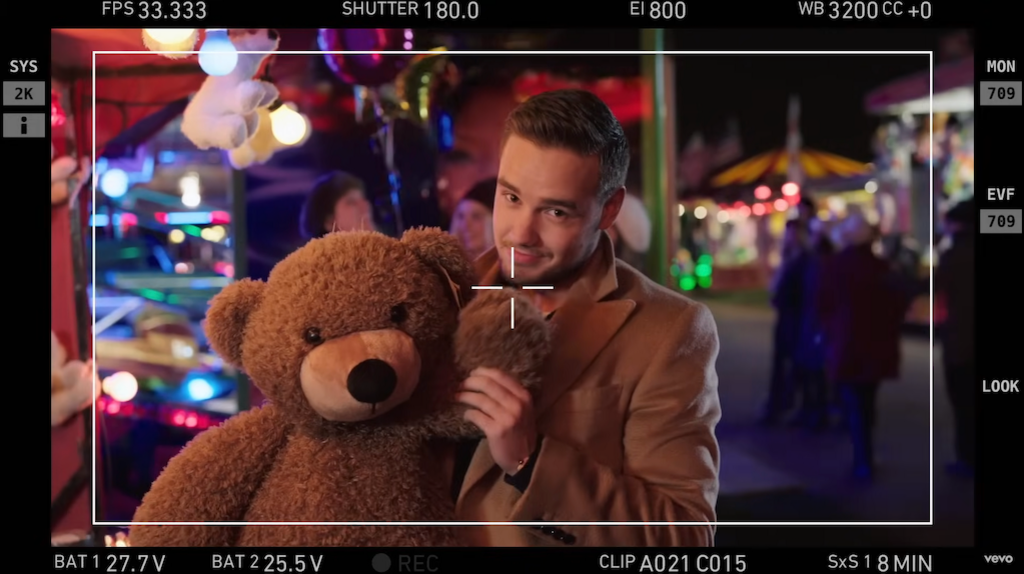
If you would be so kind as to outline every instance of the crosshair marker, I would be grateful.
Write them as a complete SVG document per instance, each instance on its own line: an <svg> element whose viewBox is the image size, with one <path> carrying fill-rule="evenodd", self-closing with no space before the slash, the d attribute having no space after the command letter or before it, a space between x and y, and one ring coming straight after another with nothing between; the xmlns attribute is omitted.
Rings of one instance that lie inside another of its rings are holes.
<svg viewBox="0 0 1024 574"><path fill-rule="evenodd" d="M500 290L505 287L501 285L475 285L471 287L474 290ZM520 285L520 289L537 290L553 290L554 287L550 285L539 286L533 285ZM515 329L515 301L514 297L510 301L510 328ZM514 278L514 261L515 255L514 246L509 249L511 253L510 266L510 278Z"/></svg>

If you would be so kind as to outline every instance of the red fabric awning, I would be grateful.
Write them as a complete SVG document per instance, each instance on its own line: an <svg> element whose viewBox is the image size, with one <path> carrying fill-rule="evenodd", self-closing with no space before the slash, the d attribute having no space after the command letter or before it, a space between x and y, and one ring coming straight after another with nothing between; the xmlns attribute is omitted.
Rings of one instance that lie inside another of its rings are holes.
<svg viewBox="0 0 1024 574"><path fill-rule="evenodd" d="M67 87L70 101L61 103L74 119L75 147L81 156L91 155L93 138L92 80L94 51L139 51L144 53L122 54L95 54L96 94L95 143L100 153L106 143L139 120L157 111L170 103L195 92L207 76L200 69L194 56L173 60L148 51L142 42L142 29L53 29L51 33L51 52L53 76Z"/></svg>

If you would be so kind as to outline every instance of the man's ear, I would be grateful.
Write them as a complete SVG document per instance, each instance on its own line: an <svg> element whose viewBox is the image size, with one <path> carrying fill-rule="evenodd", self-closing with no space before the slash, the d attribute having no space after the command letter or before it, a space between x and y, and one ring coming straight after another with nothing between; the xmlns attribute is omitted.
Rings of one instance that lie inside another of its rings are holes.
<svg viewBox="0 0 1024 574"><path fill-rule="evenodd" d="M614 191L602 207L601 217L599 227L602 230L607 230L615 223L623 204L626 192L626 188L623 186Z"/></svg>
<svg viewBox="0 0 1024 574"><path fill-rule="evenodd" d="M206 318L204 327L211 346L220 357L237 368L243 368L242 350L248 319L261 303L266 287L265 282L248 279L243 279L230 284L212 299Z"/></svg>
<svg viewBox="0 0 1024 574"><path fill-rule="evenodd" d="M459 289L459 297L462 304L466 303L472 296L472 287L476 281L475 275L470 261L457 238L437 228L414 228L405 232L400 241L410 248L425 262L436 267L439 273L444 272Z"/></svg>

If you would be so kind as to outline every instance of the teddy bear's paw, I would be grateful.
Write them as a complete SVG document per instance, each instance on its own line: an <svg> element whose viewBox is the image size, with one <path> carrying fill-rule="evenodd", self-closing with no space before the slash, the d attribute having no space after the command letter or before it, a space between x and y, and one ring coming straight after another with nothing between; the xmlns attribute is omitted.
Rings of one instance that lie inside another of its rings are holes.
<svg viewBox="0 0 1024 574"><path fill-rule="evenodd" d="M279 97L280 93L277 87L271 83L263 81L258 81L262 88L262 95L257 104L257 108L265 108L272 105Z"/></svg>
<svg viewBox="0 0 1024 574"><path fill-rule="evenodd" d="M245 144L240 147L229 151L229 161L235 169L244 169L256 163L257 159L256 154L250 145Z"/></svg>
<svg viewBox="0 0 1024 574"><path fill-rule="evenodd" d="M249 80L243 82L236 87L235 92L236 101L235 104L235 110L242 115L255 112L259 108L269 105L277 99L276 87L273 93L268 88L270 84L256 80Z"/></svg>
<svg viewBox="0 0 1024 574"><path fill-rule="evenodd" d="M235 149L243 145L248 138L249 134L245 118L238 115L230 115L217 118L210 127L210 140L215 148L216 147L227 150Z"/></svg>
<svg viewBox="0 0 1024 574"><path fill-rule="evenodd" d="M530 389L537 385L541 368L549 350L550 342L550 329L541 312L523 292L516 290L485 290L471 301L461 313L459 326L455 338L455 351L459 367L467 372L482 367L498 369L519 380Z"/></svg>

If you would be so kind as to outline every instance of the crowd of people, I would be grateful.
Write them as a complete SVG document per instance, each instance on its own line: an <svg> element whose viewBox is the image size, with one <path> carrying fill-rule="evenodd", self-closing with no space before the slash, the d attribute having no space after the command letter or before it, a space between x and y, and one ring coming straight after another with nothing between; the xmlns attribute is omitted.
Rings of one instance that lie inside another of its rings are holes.
<svg viewBox="0 0 1024 574"><path fill-rule="evenodd" d="M800 204L798 217L787 222L782 248L782 260L771 290L777 317L768 397L760 422L767 426L786 422L815 433L838 425L846 427L851 440L854 477L872 479L876 466L874 431L879 391L884 381L899 379L904 319L914 297L928 291L928 282L902 264L898 253L885 251L879 227L857 210L835 223L815 218L813 201L805 197ZM948 466L951 473L973 476L974 457L973 360L973 201L961 202L946 215L951 245L940 260L935 288L946 301L948 315L943 333L946 383L954 413L957 460Z"/></svg>

